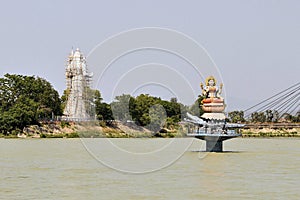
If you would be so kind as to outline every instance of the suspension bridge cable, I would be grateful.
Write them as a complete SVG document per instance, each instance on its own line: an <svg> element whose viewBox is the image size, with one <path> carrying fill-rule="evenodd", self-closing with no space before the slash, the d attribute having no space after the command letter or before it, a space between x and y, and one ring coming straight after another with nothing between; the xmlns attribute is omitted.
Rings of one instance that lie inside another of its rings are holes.
<svg viewBox="0 0 300 200"><path fill-rule="evenodd" d="M288 94L284 94L279 97L276 99L267 104L262 107L259 108L255 111L257 112L261 110L262 110L267 107L266 111L268 108L272 108L275 104L276 105L282 101L287 97L285 96L289 96L295 92L296 92L296 90L300 89L300 87L295 89L294 90L289 92Z"/></svg>
<svg viewBox="0 0 300 200"><path fill-rule="evenodd" d="M296 92L300 89L300 85L299 87L293 89L289 91L284 91L287 93L282 93L281 96L280 96L266 104L260 107L253 112L258 112L264 110L264 109L266 110L274 108L274 105L276 109L279 106L275 106L275 105L279 105L280 106L282 101L283 101L288 97ZM250 113L245 116L246 117L248 117L252 114ZM265 101L263 102L262 102L259 104L266 103L266 101ZM253 105L252 108L254 108ZM248 108L247 110L249 110ZM278 94L277 95L278 97Z"/></svg>
<svg viewBox="0 0 300 200"><path fill-rule="evenodd" d="M252 109L253 108L259 105L260 105L265 102L283 93L284 92L285 92L294 87L300 84L300 82L297 83L286 89L281 91L278 93L270 97L255 105L243 111L245 112Z"/></svg>
<svg viewBox="0 0 300 200"><path fill-rule="evenodd" d="M294 91L288 95L288 96L283 99L282 98L282 102L273 108L277 108L282 106L280 105L284 105L289 101L287 100L292 99L296 97L297 97L298 93L299 95L300 90L298 91Z"/></svg>
<svg viewBox="0 0 300 200"><path fill-rule="evenodd" d="M295 94L286 99L283 103L274 108L276 110L281 110L281 109L286 107L288 105L290 105L286 103L289 102L291 100L292 100L299 95L298 93L300 93L300 90L299 92Z"/></svg>
<svg viewBox="0 0 300 200"><path fill-rule="evenodd" d="M299 109L297 113L296 114L300 115L300 101L298 104L291 112L292 114L299 106Z"/></svg>
<svg viewBox="0 0 300 200"><path fill-rule="evenodd" d="M281 114L288 113L287 108L295 102L297 102L298 98L295 98L291 100L290 104L286 104L283 108L282 106L282 110L279 112L283 113ZM298 94L294 95L294 98L296 95ZM300 91L299 93L298 96L300 93Z"/></svg>
<svg viewBox="0 0 300 200"><path fill-rule="evenodd" d="M289 113L290 109L292 109L295 104L299 101L300 97L299 95L297 99L296 97L293 101L294 102L290 104L290 105L285 112L285 113ZM292 115L292 112L291 113Z"/></svg>

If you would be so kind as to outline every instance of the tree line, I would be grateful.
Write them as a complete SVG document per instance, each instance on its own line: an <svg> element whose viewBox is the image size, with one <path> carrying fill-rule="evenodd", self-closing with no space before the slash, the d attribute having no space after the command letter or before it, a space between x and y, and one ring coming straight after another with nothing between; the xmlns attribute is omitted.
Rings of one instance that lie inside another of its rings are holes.
<svg viewBox="0 0 300 200"><path fill-rule="evenodd" d="M300 112L299 112L294 115L287 113L285 113L281 115L280 114L277 110L265 110L267 111L258 112L254 112L248 117L250 118L245 119L244 112L242 111L233 111L228 113L228 121L235 123L241 122L242 123L246 122L255 123L261 123L268 122L268 123L272 122L276 123L281 121L286 122L299 123L300 121Z"/></svg>
<svg viewBox="0 0 300 200"><path fill-rule="evenodd" d="M5 74L0 80L0 134L15 134L22 131L25 126L32 125L39 125L40 121L53 119L54 116L61 116L67 101L70 90L65 90L61 98L58 93L48 81L40 77L9 74ZM178 122L185 118L187 112L200 117L203 113L200 105L203 98L200 94L194 104L190 106L183 105L182 103L178 102L176 98L172 98L168 101L148 94L141 94L136 97L126 94L115 97L114 101L110 103L104 103L99 90L93 90L89 88L88 93L90 103L95 109L90 113L95 116L97 120L107 123L113 120L118 120L124 122L134 123L154 131L158 131L162 128L170 129L174 129L178 128ZM243 111L234 111L228 113L227 121L232 122L245 122L247 121L255 123L260 122L278 122L280 117L277 111L268 110L264 112L252 113L251 117L246 120ZM299 113L294 116L287 113L284 118L291 122L300 122L300 115Z"/></svg>
<svg viewBox="0 0 300 200"><path fill-rule="evenodd" d="M5 74L0 80L0 134L15 134L22 131L25 126L32 125L39 125L40 121L45 120L51 120L55 116L62 116L70 91L65 90L61 98L58 93L48 81L40 77L20 75L10 74ZM175 129L178 127L178 123L184 118L187 111L199 116L203 113L199 107L202 97L198 98L194 105L190 107L184 105L178 102L176 98L171 98L169 102L158 97L151 96L147 94L142 94L136 97L126 94L115 97L114 101L110 103L104 103L99 90L93 90L89 88L88 91L90 105L94 105L94 111L90 113L95 115L97 119L104 122L108 122L114 120L118 120L124 122L129 122L149 128L150 130L157 131L162 128Z"/></svg>
<svg viewBox="0 0 300 200"><path fill-rule="evenodd" d="M96 103L96 108L97 118L100 120L118 120L124 122L130 122L147 128L154 131L158 131L162 128L175 129L178 125L184 115L182 111L187 109L187 107L180 103L178 103L176 98L172 98L170 101L162 100L161 98L157 97L150 96L149 94L141 94L136 97L134 97L128 94L123 94L123 95L115 97L115 100L109 104L100 102Z"/></svg>
<svg viewBox="0 0 300 200"><path fill-rule="evenodd" d="M99 91L96 91L97 100L95 103L97 119L105 121L114 120L125 122L135 123L137 125L145 127L152 131L157 132L164 128L173 130L179 127L179 122L186 118L186 113L189 112L195 115L199 116L204 113L200 108L200 103L204 97L200 96L198 98L192 106L187 106L179 102L178 102L177 98L171 98L169 101L161 99L160 97L155 97L148 94L141 94L136 97L134 97L128 94L124 94L119 96L116 96L114 101L109 104L103 102Z"/></svg>

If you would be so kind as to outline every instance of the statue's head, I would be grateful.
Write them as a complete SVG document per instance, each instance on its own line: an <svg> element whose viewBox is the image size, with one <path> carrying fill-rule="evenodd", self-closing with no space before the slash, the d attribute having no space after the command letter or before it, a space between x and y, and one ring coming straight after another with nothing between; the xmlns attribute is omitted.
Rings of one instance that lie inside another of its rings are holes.
<svg viewBox="0 0 300 200"><path fill-rule="evenodd" d="M210 77L207 77L205 81L207 87L208 86L215 86L216 84L216 79L212 76L208 76Z"/></svg>

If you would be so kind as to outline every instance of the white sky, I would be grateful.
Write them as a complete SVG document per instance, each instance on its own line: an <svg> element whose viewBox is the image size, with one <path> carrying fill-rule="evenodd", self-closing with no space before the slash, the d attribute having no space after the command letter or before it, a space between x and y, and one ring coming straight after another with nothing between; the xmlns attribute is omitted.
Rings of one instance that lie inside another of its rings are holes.
<svg viewBox="0 0 300 200"><path fill-rule="evenodd" d="M117 1L37 0L18 1L14 0L6 1L2 0L0 10L0 56L0 75L11 73L40 76L50 81L61 94L65 87L65 78L64 74L66 59L72 47L78 47L87 55L95 46L109 37L120 32L134 28L149 27L158 27L171 29L179 31L191 37L205 48L220 70L225 87L228 110L239 109L244 109L300 81L300 1L272 0L200 1L147 1L143 0L129 1L121 0ZM103 86L99 88L104 95L107 87Z"/></svg>

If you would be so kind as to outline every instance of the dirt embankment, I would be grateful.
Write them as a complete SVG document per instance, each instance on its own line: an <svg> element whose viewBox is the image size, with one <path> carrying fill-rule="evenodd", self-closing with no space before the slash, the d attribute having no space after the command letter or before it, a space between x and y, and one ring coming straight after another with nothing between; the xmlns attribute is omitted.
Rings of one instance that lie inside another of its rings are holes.
<svg viewBox="0 0 300 200"><path fill-rule="evenodd" d="M163 129L158 133L154 133L144 127L138 126L132 122L125 122L125 123L114 121L106 125L100 122L76 122L78 123L62 121L58 121L56 122L41 122L40 125L32 125L24 128L22 133L20 133L15 137L24 138L64 138L62 137L69 138L83 137L86 138L96 137L119 138L137 138L144 137L148 138L155 137L185 137L185 132L188 130L171 130ZM288 128L253 127L242 129L241 132L243 137L300 137L300 128ZM184 129L184 127L180 127Z"/></svg>
<svg viewBox="0 0 300 200"><path fill-rule="evenodd" d="M300 137L300 128L293 128L289 129L283 128L279 129L265 128L258 129L253 128L249 129L243 129L241 132L243 137Z"/></svg>
<svg viewBox="0 0 300 200"><path fill-rule="evenodd" d="M143 127L137 125L131 122L125 122L125 123L114 121L106 125L100 122L71 122L60 121L56 122L43 122L39 125L32 125L27 127L23 129L23 132L18 134L18 137L23 138L29 137L32 138L58 138L67 137L65 138L83 137L87 138L94 137L124 138L155 137L173 137L177 136L177 132L173 130L166 130L162 133L155 133Z"/></svg>

